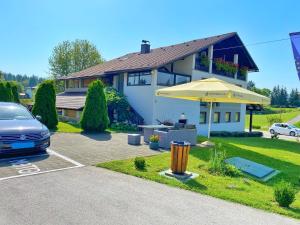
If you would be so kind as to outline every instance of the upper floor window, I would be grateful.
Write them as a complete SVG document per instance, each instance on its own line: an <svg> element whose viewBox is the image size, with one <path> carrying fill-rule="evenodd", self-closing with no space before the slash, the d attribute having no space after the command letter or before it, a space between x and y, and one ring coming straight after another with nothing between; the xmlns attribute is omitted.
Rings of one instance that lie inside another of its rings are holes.
<svg viewBox="0 0 300 225"><path fill-rule="evenodd" d="M182 84L186 83L191 82L191 76L189 75L185 75L172 73L160 72L158 74L157 81L157 85L162 86L170 86Z"/></svg>
<svg viewBox="0 0 300 225"><path fill-rule="evenodd" d="M141 72L134 72L128 73L127 80L127 86L136 86L151 85L152 76L151 75L151 71L145 71Z"/></svg>

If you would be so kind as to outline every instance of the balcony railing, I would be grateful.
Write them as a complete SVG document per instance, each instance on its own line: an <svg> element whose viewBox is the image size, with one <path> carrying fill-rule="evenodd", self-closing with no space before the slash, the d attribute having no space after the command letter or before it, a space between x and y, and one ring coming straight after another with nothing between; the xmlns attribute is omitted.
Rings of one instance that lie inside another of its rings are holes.
<svg viewBox="0 0 300 225"><path fill-rule="evenodd" d="M222 76L227 77L234 79L235 78L235 74L237 79L245 81L246 79L246 75L241 73L239 69L237 70L236 74L228 71L229 72L222 70L218 70L215 61L215 59L213 59L212 72L214 74ZM196 61L195 65L195 69L198 70L206 72L209 72L209 67L207 66L202 65L200 62Z"/></svg>

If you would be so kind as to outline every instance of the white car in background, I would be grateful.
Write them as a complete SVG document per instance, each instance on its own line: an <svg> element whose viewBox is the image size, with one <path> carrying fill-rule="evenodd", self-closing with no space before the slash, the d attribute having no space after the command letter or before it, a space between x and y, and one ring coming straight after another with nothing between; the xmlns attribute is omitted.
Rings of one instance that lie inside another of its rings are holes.
<svg viewBox="0 0 300 225"><path fill-rule="evenodd" d="M300 136L300 129L295 126L285 123L275 123L269 128L269 132L272 134L276 133L279 134L293 136Z"/></svg>

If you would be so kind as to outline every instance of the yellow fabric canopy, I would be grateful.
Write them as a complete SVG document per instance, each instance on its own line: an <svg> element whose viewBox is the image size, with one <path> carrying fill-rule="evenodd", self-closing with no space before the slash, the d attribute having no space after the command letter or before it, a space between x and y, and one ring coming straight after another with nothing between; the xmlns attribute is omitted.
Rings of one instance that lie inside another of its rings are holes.
<svg viewBox="0 0 300 225"><path fill-rule="evenodd" d="M156 91L156 95L164 97L184 99L189 100L205 102L216 102L233 103L256 104L261 104L266 105L270 104L270 99L264 96L248 90L244 88L238 86L215 78L208 78L208 79L193 81L189 83L160 89Z"/></svg>

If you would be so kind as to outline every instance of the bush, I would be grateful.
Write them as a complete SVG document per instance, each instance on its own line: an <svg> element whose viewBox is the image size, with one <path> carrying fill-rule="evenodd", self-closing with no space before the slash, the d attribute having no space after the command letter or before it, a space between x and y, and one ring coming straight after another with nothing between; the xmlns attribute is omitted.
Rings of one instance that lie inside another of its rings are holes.
<svg viewBox="0 0 300 225"><path fill-rule="evenodd" d="M112 123L110 126L111 129L118 131L137 131L138 129L139 128L135 125L130 124L126 123Z"/></svg>
<svg viewBox="0 0 300 225"><path fill-rule="evenodd" d="M267 121L269 125L270 126L275 123L282 123L283 121L280 114L279 115L267 116Z"/></svg>
<svg viewBox="0 0 300 225"><path fill-rule="evenodd" d="M144 158L142 157L136 157L134 161L135 167L136 169L141 170L145 170L146 166L146 162Z"/></svg>
<svg viewBox="0 0 300 225"><path fill-rule="evenodd" d="M224 169L224 175L232 177L237 177L242 176L242 172L234 166L229 164L225 164Z"/></svg>
<svg viewBox="0 0 300 225"><path fill-rule="evenodd" d="M58 123L58 120L56 108L56 96L53 81L49 80L46 80L39 85L37 91L36 90L35 101L32 110L33 115L38 115L42 118L41 122L46 125L49 129L55 129Z"/></svg>
<svg viewBox="0 0 300 225"><path fill-rule="evenodd" d="M7 98L8 102L14 102L14 98L12 90L12 86L10 82L6 82L5 87L6 85Z"/></svg>
<svg viewBox="0 0 300 225"><path fill-rule="evenodd" d="M263 133L259 131L247 132L243 131L239 132L235 132L221 131L213 131L210 133L212 137L262 137L263 135Z"/></svg>
<svg viewBox="0 0 300 225"><path fill-rule="evenodd" d="M261 129L261 126L257 125L253 125L253 127L252 125L253 129Z"/></svg>
<svg viewBox="0 0 300 225"><path fill-rule="evenodd" d="M107 99L108 115L111 123L116 123L114 122L122 123L139 124L143 124L143 118L132 108L127 100L126 96L123 94L118 92L118 91L111 87L106 87L104 91L105 91L106 99Z"/></svg>
<svg viewBox="0 0 300 225"><path fill-rule="evenodd" d="M213 174L233 177L237 177L242 175L241 171L234 166L229 164L226 164L225 160L226 158L226 151L222 149L220 144L217 148L216 146L215 148L211 154L211 155L208 166L208 171Z"/></svg>
<svg viewBox="0 0 300 225"><path fill-rule="evenodd" d="M130 106L126 98L126 96L118 92L113 88L112 87L109 87L105 88L105 93L107 101L108 112L110 121L112 122L115 120L119 122L124 122L128 120L130 112L130 110L129 112ZM118 115L117 116L117 118L114 118L114 114Z"/></svg>
<svg viewBox="0 0 300 225"><path fill-rule="evenodd" d="M12 102L13 100L13 96L10 83L9 82L1 81L0 82L0 102Z"/></svg>
<svg viewBox="0 0 300 225"><path fill-rule="evenodd" d="M11 86L12 95L13 99L14 102L19 103L20 103L18 88L18 84L15 82L10 82Z"/></svg>
<svg viewBox="0 0 300 225"><path fill-rule="evenodd" d="M295 198L295 191L291 184L291 183L286 182L284 181L280 181L274 188L274 196L279 205L283 207L288 207L294 202Z"/></svg>
<svg viewBox="0 0 300 225"><path fill-rule="evenodd" d="M89 86L85 104L80 123L83 130L86 131L95 131L102 132L106 129L107 129L109 122L106 99L103 88L104 88L102 81L98 80L92 82Z"/></svg>
<svg viewBox="0 0 300 225"><path fill-rule="evenodd" d="M222 175L224 174L224 170L225 164L224 159L225 161L226 154L224 150L219 150L216 146L215 148L211 154L211 155L208 166L208 171L213 174Z"/></svg>

